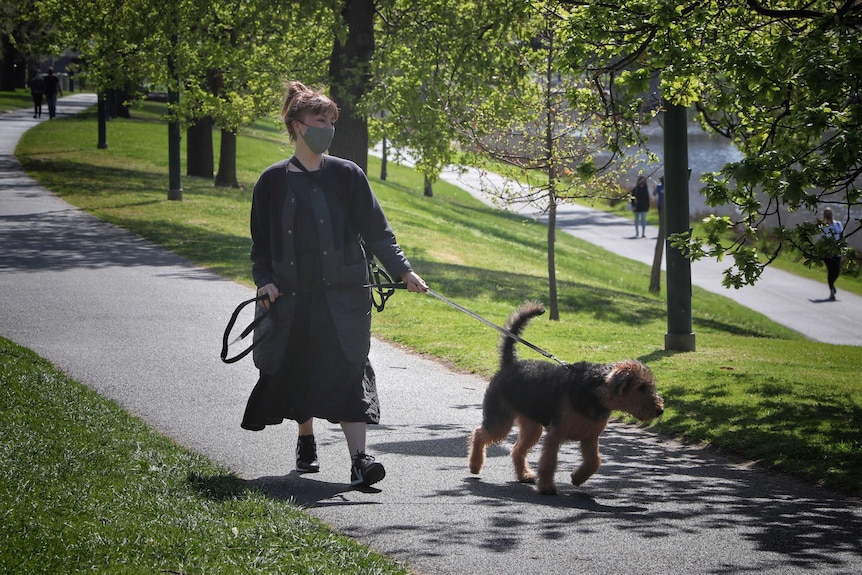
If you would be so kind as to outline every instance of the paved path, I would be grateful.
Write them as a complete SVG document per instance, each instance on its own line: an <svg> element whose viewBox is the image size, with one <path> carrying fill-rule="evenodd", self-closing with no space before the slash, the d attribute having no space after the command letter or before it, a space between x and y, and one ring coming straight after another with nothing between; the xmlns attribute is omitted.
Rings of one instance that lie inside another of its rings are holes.
<svg viewBox="0 0 862 575"><path fill-rule="evenodd" d="M376 340L370 353L378 374L384 424L369 429L369 450L386 463L388 475L378 492L347 491L348 459L339 429L320 421L317 426L322 472L301 478L291 471L296 427L287 424L254 434L239 428L244 403L257 376L249 360L225 367L218 359L221 331L232 308L252 291L213 275L122 230L76 210L27 178L11 153L17 140L35 122L24 113L0 115L0 334L35 351L167 435L218 462L277 497L292 500L345 533L408 564L417 573L441 575L552 574L677 574L682 573L853 574L862 572L862 506L783 477L756 471L746 464L660 438L631 426L612 423L602 438L604 466L582 489L563 483L567 474L560 470L561 496L542 497L532 487L514 483L506 448L492 448L481 478L471 476L466 469L466 437L479 421L484 380L460 374ZM74 113L92 101L78 95L61 100L60 115ZM576 449L569 445L560 453L563 468L578 461Z"/></svg>

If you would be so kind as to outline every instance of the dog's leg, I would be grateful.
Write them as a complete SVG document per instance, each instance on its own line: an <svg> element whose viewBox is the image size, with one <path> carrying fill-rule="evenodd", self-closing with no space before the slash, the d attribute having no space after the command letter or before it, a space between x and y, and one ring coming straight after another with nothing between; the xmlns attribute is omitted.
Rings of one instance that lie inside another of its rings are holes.
<svg viewBox="0 0 862 575"><path fill-rule="evenodd" d="M511 429L511 422L510 425L495 429L493 433L484 427L477 427L471 435L469 449L469 465L471 473L476 474L480 472L485 460L486 449L489 444L497 443L505 438Z"/></svg>
<svg viewBox="0 0 862 575"><path fill-rule="evenodd" d="M544 429L542 425L526 418L520 417L516 418L519 428L519 432L517 440L512 450L511 455L518 481L524 483L534 483L536 479L536 475L527 463L527 456L530 451L538 442Z"/></svg>
<svg viewBox="0 0 862 575"><path fill-rule="evenodd" d="M546 495L555 495L557 491L554 480L554 477L558 461L558 452L564 438L554 426L548 428L544 438L541 454L538 467L537 482L537 486L540 493Z"/></svg>
<svg viewBox="0 0 862 575"><path fill-rule="evenodd" d="M483 418L482 425L474 430L470 437L469 452L469 467L471 473L476 474L480 472L485 460L486 448L489 444L496 443L502 440L509 434L515 419L515 414L502 399L498 386L492 381L485 393L483 404Z"/></svg>
<svg viewBox="0 0 862 575"><path fill-rule="evenodd" d="M571 479L573 484L577 486L582 484L598 470L601 464L601 458L599 452L599 436L583 439L581 442L582 465L571 473Z"/></svg>

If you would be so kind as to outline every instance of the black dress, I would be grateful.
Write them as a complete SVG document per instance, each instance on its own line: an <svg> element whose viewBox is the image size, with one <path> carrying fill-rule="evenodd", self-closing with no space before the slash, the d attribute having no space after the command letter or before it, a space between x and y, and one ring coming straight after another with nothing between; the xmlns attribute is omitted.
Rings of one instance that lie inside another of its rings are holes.
<svg viewBox="0 0 862 575"><path fill-rule="evenodd" d="M241 426L248 430L259 430L287 419L303 422L312 417L326 419L332 422L355 422L378 423L380 414L374 373L369 361L351 362L344 355L321 281L322 267L319 259L320 245L309 195L314 192L311 180L300 172L288 172L287 181L296 199L296 210L293 228L296 235L296 262L299 291L287 349L283 356L281 367L275 374L262 374L249 398Z"/></svg>

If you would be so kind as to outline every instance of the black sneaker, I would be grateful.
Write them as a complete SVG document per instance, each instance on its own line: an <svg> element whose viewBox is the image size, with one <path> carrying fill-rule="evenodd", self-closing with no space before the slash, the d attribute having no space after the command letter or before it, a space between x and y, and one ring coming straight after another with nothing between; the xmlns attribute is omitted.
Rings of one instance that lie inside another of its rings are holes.
<svg viewBox="0 0 862 575"><path fill-rule="evenodd" d="M300 473L315 473L319 472L320 468L317 456L316 444L314 435L298 436L296 451L296 470Z"/></svg>
<svg viewBox="0 0 862 575"><path fill-rule="evenodd" d="M364 453L358 453L353 459L351 470L351 486L362 486L366 487L378 482L385 477L385 471L384 466L380 463L375 461L374 457L368 455Z"/></svg>

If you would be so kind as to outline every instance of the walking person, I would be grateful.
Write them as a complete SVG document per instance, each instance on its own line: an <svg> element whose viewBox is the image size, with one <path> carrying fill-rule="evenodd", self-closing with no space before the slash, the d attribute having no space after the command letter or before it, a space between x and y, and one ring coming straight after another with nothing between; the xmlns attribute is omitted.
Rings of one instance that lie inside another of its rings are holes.
<svg viewBox="0 0 862 575"><path fill-rule="evenodd" d="M640 176L637 181L636 185L632 190L631 195L634 214L635 228L636 232L635 237L641 237L645 238L646 217L650 204L650 196L646 177ZM641 231L639 236L639 228Z"/></svg>
<svg viewBox="0 0 862 575"><path fill-rule="evenodd" d="M29 87L31 91L31 95L34 105L34 118L41 118L43 100L43 96L45 92L45 82L41 75L42 74L37 74L29 81Z"/></svg>
<svg viewBox="0 0 862 575"><path fill-rule="evenodd" d="M382 480L386 473L382 464L366 453L366 425L379 423L380 412L374 372L369 361L371 308L366 246L392 276L402 280L410 292L427 292L427 284L415 273L400 246L363 171L355 163L325 154L335 133L338 108L328 97L295 81L289 84L281 114L291 141L295 143L294 155L263 170L254 188L250 220L252 275L260 296L266 296L257 312L270 309L270 331L254 351L254 362L261 373L247 403L241 427L257 431L289 419L297 421L296 471L303 473L320 471L312 418L322 418L341 425L351 459L350 484L356 486L368 486Z"/></svg>
<svg viewBox="0 0 862 575"><path fill-rule="evenodd" d="M835 301L837 291L835 287L835 282L840 275L841 267L841 256L839 254L825 257L824 262L827 269L827 280L830 292L829 301ZM824 223L823 230L824 237L833 240L837 242L841 240L843 235L843 226L841 222L834 219L832 209L827 207L823 211L823 219ZM834 250L838 250L837 245Z"/></svg>
<svg viewBox="0 0 862 575"><path fill-rule="evenodd" d="M656 203L657 209L660 214L663 210L664 200L664 176L659 176L659 182L654 189L653 194L656 198Z"/></svg>
<svg viewBox="0 0 862 575"><path fill-rule="evenodd" d="M58 95L62 97L62 89L60 85L60 78L54 74L54 68L49 66L47 75L44 77L45 91L49 113L49 119L55 118L56 114L56 107Z"/></svg>

